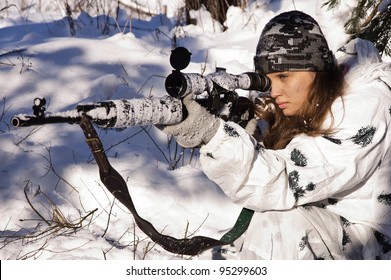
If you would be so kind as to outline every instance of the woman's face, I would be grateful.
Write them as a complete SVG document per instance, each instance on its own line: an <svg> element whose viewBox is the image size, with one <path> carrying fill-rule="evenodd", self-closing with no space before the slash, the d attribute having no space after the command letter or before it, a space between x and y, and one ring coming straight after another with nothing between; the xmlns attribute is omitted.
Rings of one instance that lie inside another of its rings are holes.
<svg viewBox="0 0 391 280"><path fill-rule="evenodd" d="M316 74L315 72L305 71L287 71L285 72L279 72L267 74L270 79L272 84L271 91L271 96L275 101L277 105L283 112L284 116L293 116L297 115L300 110L304 105L307 101L308 96L312 87L313 82L315 78Z"/></svg>

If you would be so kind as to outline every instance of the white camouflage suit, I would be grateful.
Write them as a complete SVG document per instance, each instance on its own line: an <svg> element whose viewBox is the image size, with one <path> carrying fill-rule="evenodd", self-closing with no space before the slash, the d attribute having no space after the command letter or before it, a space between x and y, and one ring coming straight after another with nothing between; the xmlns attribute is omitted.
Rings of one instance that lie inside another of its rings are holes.
<svg viewBox="0 0 391 280"><path fill-rule="evenodd" d="M246 259L391 259L391 89L391 64L379 61L377 50L368 41L357 40L346 47L346 54L343 58L351 68L345 77L348 85L347 91L343 98L335 101L332 107L334 121L335 133L328 137L310 137L303 134L296 136L284 149L276 150L264 149L243 129L235 123L221 121L218 131L211 141L202 147L200 161L205 174L218 185L237 204L256 211L245 235L240 257ZM329 127L332 118L328 117L325 122L325 127Z"/></svg>

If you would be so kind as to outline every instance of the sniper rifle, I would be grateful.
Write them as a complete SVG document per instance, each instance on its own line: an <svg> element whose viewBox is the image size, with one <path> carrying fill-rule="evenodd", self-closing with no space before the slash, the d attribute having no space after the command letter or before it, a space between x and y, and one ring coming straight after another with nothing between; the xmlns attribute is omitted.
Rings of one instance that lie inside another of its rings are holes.
<svg viewBox="0 0 391 280"><path fill-rule="evenodd" d="M89 147L99 168L100 179L113 196L121 202L132 214L138 227L149 237L169 252L185 255L196 255L210 248L230 244L243 234L250 222L254 211L243 208L233 228L229 231L219 240L203 236L195 236L191 238L178 239L158 232L153 225L138 214L135 208L126 183L122 176L110 165L102 144L93 126L93 122L99 126L110 128L116 128L139 125L154 124L161 124L165 125L178 123L187 116L182 107L181 99L189 94L197 96L206 91L209 97L205 99L196 99L212 113L226 120L234 121L243 126L252 118L254 113L252 103L249 99L240 96L233 90L238 89L266 91L270 89L270 81L266 76L251 72L238 75L232 75L221 69L204 77L198 74L188 74L179 72L189 64L191 54L184 48L180 47L172 51L170 62L175 70L166 78L165 86L169 96L157 99L112 100L88 104L80 104L74 110L52 114L45 114L46 99L37 97L34 101L33 115L22 115L14 116L11 122L16 127L21 127L54 123L78 123L82 129Z"/></svg>
<svg viewBox="0 0 391 280"><path fill-rule="evenodd" d="M14 127L22 127L58 123L80 123L81 116L84 114L99 126L109 128L120 128L152 124L168 125L178 123L187 115L182 106L181 99L192 93L198 102L212 113L226 120L231 120L243 126L254 116L252 101L245 97L239 96L235 91L236 89L266 91L270 89L270 81L267 76L252 72L248 72L238 75L227 73L225 69L219 68L213 73L204 76L194 73L183 73L179 70L185 69L190 62L191 53L184 47L179 47L171 52L170 62L174 69L171 74L166 77L165 84L166 91L170 95L159 98L149 98L110 100L92 103L78 104L74 110L46 114L46 98L34 98L33 115L20 114L13 117L11 122ZM206 98L199 98L204 93L208 93Z"/></svg>

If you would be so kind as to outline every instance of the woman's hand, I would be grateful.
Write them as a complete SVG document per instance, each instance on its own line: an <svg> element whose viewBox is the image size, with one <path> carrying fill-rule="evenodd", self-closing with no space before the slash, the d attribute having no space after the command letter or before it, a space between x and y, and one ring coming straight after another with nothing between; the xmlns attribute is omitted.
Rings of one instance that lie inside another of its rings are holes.
<svg viewBox="0 0 391 280"><path fill-rule="evenodd" d="M182 101L187 111L187 117L183 121L178 124L171 125L165 126L156 126L165 133L171 135L175 137L177 142L183 147L187 148L191 148L198 147L209 142L217 132L220 122L219 118L211 114L203 107L193 99L195 97L191 95L186 96Z"/></svg>

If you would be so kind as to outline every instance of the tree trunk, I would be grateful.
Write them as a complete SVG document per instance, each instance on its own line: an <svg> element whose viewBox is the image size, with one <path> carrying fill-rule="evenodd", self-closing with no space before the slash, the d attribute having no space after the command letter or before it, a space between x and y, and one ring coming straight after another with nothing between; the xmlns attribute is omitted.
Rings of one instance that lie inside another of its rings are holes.
<svg viewBox="0 0 391 280"><path fill-rule="evenodd" d="M197 24L190 18L189 11L192 10L199 10L202 5L211 13L212 18L220 22L223 26L226 19L226 15L227 11L230 6L238 6L243 8L246 4L247 0L185 0L186 20L186 24Z"/></svg>

